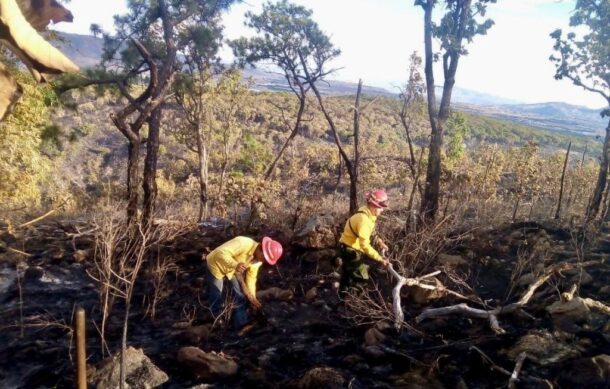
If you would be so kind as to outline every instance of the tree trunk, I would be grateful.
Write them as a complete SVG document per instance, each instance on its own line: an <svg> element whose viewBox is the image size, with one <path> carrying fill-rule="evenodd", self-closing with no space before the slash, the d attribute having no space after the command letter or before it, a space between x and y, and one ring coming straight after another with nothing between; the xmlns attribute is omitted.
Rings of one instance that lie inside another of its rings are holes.
<svg viewBox="0 0 610 389"><path fill-rule="evenodd" d="M610 120L607 127L601 158L600 167L597 182L589 208L588 208L586 220L589 221L593 219L597 216L602 198L603 192L606 186L609 163L610 141Z"/></svg>
<svg viewBox="0 0 610 389"><path fill-rule="evenodd" d="M521 198L521 195L517 195L517 197L514 208L512 216L512 222L515 222L516 217L517 213Z"/></svg>
<svg viewBox="0 0 610 389"><path fill-rule="evenodd" d="M429 156L424 197L422 200L420 217L424 223L429 224L434 221L439 208L441 164L441 153L443 142L443 125L449 116L452 91L455 84L455 77L460 57L460 51L456 49L449 49L443 56L444 83L442 96L438 113L436 109L436 100L433 70L434 55L432 45L432 12L435 4L435 0L429 0L424 8L425 12L424 26L425 30L425 63L426 83L428 98L428 106L431 128L431 134ZM463 11L459 13L459 20L455 20L459 25L455 38L461 45L465 31L469 12L465 11L471 8L471 0L464 0L461 6Z"/></svg>
<svg viewBox="0 0 610 389"><path fill-rule="evenodd" d="M294 126L289 136L280 150L278 154L267 170L265 174L265 180L267 180L271 177L276 166L279 160L287 147L292 140L297 134L302 120L302 116L304 112L306 99L304 94L303 96L299 97L300 102L299 104L299 108Z"/></svg>
<svg viewBox="0 0 610 389"><path fill-rule="evenodd" d="M352 167L353 172L350 175L350 215L356 212L358 208L358 184L359 166L360 156L359 151L360 121L360 99L362 87L362 79L360 79L358 85L354 109L354 126L353 130L354 138L354 159Z"/></svg>
<svg viewBox="0 0 610 389"><path fill-rule="evenodd" d="M571 147L571 140L568 146L566 154L563 168L561 178L559 195L557 207L554 218L558 219L560 218L561 208L563 196L564 189L565 175L569 158L570 149Z"/></svg>
<svg viewBox="0 0 610 389"><path fill-rule="evenodd" d="M138 203L139 165L140 142L134 142L129 139L128 150L128 158L127 181L127 198L128 202L127 209L127 219L129 225L136 221L137 217Z"/></svg>
<svg viewBox="0 0 610 389"><path fill-rule="evenodd" d="M411 190L410 196L408 202L407 208L408 212L407 219L407 229L411 224L412 212L416 189L418 189L421 172L421 163L425 149L422 147L420 151L419 159L418 160L416 173Z"/></svg>
<svg viewBox="0 0 610 389"><path fill-rule="evenodd" d="M432 44L432 13L434 5L433 1L429 0L427 4L424 8L425 14L424 20L425 56L425 70L429 119L431 126L431 135L429 151L429 157L427 169L424 195L421 201L420 219L425 223L433 220L438 209L438 203L440 180L440 154L442 143L442 127L438 126L435 87L433 67L434 59Z"/></svg>
<svg viewBox="0 0 610 389"><path fill-rule="evenodd" d="M129 320L130 304L131 297L130 295L126 298L124 315L121 342L120 365L120 389L125 389L126 367L125 354L127 346L128 324Z"/></svg>
<svg viewBox="0 0 610 389"><path fill-rule="evenodd" d="M159 106L152 111L149 120L148 118L149 132L147 142L147 152L145 160L143 188L144 189L143 210L143 226L149 226L154 214L154 210L157 193L156 175L157 169L157 163L159 146L160 128L162 113L162 108Z"/></svg>
<svg viewBox="0 0 610 389"><path fill-rule="evenodd" d="M207 192L208 178L208 151L206 146L201 128L197 128L197 149L199 166L200 202L198 221L200 222L207 217L208 209L208 196Z"/></svg>
<svg viewBox="0 0 610 389"><path fill-rule="evenodd" d="M443 139L443 129L435 119L432 129L431 139L429 147L429 152L428 163L426 173L426 179L424 195L421 205L420 217L425 224L433 222L438 211L440 192L441 160L441 154Z"/></svg>

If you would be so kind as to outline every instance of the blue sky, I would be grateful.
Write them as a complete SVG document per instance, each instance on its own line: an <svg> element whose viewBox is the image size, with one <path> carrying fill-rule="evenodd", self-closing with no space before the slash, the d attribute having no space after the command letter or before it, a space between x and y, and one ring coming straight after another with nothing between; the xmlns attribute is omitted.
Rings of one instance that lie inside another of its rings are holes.
<svg viewBox="0 0 610 389"><path fill-rule="evenodd" d="M456 86L528 103L551 101L560 101L597 108L603 106L605 102L601 97L581 90L567 81L554 81L554 65L547 60L552 52L552 42L548 34L556 28L566 28L575 0L500 0L488 7L488 16L495 20L496 24L486 36L478 36L468 48L469 54L460 60ZM342 50L342 54L332 66L342 68L335 78L347 81L356 81L361 77L366 84L380 86L391 89L404 82L407 76L408 57L415 50L423 54L423 11L410 0L291 0L314 10L313 18L330 37L333 43ZM87 0L72 0L68 5L76 18L73 24L60 23L55 28L64 31L87 34L91 23L100 23L107 31L112 29L112 16L125 10L125 0L107 0L98 3ZM243 24L245 11L250 10L256 12L261 9L262 0L247 0L235 6L224 16L225 34L229 39L252 34ZM441 74L437 72L436 84L442 84ZM222 52L225 59L230 59L229 49Z"/></svg>

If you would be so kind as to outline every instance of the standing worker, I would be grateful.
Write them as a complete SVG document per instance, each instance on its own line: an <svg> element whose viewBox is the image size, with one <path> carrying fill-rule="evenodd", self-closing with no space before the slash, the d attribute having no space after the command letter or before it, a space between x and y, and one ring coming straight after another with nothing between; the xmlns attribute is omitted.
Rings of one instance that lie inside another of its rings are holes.
<svg viewBox="0 0 610 389"><path fill-rule="evenodd" d="M385 189L378 189L366 194L367 205L363 206L348 219L341 237L339 241L339 249L342 260L342 273L339 292L342 298L349 288L355 284L364 282L369 279L368 266L364 261L365 257L377 262L385 268L391 264L371 245L371 238L374 232L376 222L377 218L388 205L388 197ZM375 245L382 253L386 252L388 248L380 238L376 237L373 241Z"/></svg>
<svg viewBox="0 0 610 389"><path fill-rule="evenodd" d="M213 316L217 318L223 309L222 294L225 277L230 281L236 298L236 304L233 316L233 322L236 329L243 327L248 322L246 302L244 294L234 273L245 274L245 283L252 296L256 296L256 284L259 269L265 262L270 265L275 265L282 255L283 249L280 243L268 237L263 237L261 244L250 238L242 236L238 236L220 245L206 256L207 264L208 299Z"/></svg>

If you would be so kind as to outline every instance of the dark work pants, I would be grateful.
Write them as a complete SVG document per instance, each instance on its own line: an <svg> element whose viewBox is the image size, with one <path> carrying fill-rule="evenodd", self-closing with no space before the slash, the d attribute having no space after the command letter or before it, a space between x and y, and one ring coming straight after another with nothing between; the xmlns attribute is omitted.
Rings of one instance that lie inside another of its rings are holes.
<svg viewBox="0 0 610 389"><path fill-rule="evenodd" d="M226 277L217 280L207 268L208 296L208 301L214 318L218 317L222 311L223 307L223 298L222 293ZM234 276L230 281L234 296L236 306L232 315L235 328L240 328L248 322L247 313L247 308L245 298L237 279Z"/></svg>
<svg viewBox="0 0 610 389"><path fill-rule="evenodd" d="M365 254L357 250L355 250L341 243L339 245L339 253L342 260L342 272L339 291L340 296L343 297L350 287L366 282L369 278L368 270L369 266L365 264Z"/></svg>

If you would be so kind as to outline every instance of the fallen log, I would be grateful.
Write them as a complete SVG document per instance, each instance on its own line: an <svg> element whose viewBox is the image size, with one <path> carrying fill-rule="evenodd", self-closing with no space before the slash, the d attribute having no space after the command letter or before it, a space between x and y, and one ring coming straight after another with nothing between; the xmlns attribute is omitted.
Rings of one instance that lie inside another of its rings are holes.
<svg viewBox="0 0 610 389"><path fill-rule="evenodd" d="M562 263L555 265L550 268L529 287L517 302L503 306L488 310L473 308L464 303L440 308L428 308L415 318L418 323L429 318L435 318L455 314L460 314L476 318L480 318L489 320L491 329L497 334L504 334L506 331L499 326L498 315L512 313L522 308L527 305L537 289L547 281L552 276L557 273L571 269L584 267L604 263L599 261L589 261L580 263Z"/></svg>
<svg viewBox="0 0 610 389"><path fill-rule="evenodd" d="M439 269L431 273L418 277L412 278L407 278L402 276L395 270L391 264L387 268L388 272L392 275L396 282L392 292L393 302L393 309L395 320L395 328L399 331L404 323L404 313L402 309L400 292L403 286L413 286L428 290L437 290L461 299L472 301L473 300L457 292L451 290L442 285L431 285L423 282L426 280L436 276L442 272Z"/></svg>

